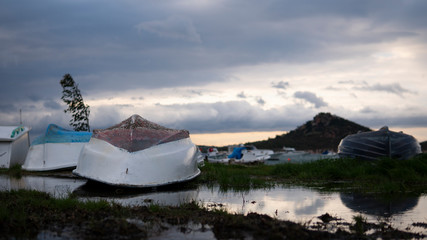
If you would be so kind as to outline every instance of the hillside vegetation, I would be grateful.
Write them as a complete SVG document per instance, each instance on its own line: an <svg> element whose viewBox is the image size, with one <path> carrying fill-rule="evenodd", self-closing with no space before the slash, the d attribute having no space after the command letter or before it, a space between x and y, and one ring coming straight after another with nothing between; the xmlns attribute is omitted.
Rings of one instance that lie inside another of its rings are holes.
<svg viewBox="0 0 427 240"><path fill-rule="evenodd" d="M277 137L266 140L249 143L260 149L266 149L281 150L284 146L288 147L292 147L298 150L308 150L320 152L320 151L331 150L336 151L341 139L350 134L354 134L360 132L372 131L371 129L353 122L329 113L320 113L311 120L291 131L286 134L275 136Z"/></svg>

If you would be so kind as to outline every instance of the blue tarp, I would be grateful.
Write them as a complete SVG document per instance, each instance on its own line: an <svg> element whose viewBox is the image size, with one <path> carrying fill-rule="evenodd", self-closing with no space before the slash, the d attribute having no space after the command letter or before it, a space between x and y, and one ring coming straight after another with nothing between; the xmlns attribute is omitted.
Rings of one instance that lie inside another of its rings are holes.
<svg viewBox="0 0 427 240"><path fill-rule="evenodd" d="M234 148L233 151L228 157L229 158L241 159L242 157L242 150L247 149L246 147L236 147L238 148Z"/></svg>
<svg viewBox="0 0 427 240"><path fill-rule="evenodd" d="M72 131L58 126L54 124L49 124L46 131L44 135L38 137L32 142L32 146L33 145L48 143L56 143L77 142L89 142L90 138L91 138L92 134L91 132L82 132Z"/></svg>

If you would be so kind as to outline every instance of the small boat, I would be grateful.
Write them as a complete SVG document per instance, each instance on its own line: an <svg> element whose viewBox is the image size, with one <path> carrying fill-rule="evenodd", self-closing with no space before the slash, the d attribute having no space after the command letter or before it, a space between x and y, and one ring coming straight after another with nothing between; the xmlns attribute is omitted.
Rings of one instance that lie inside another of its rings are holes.
<svg viewBox="0 0 427 240"><path fill-rule="evenodd" d="M84 145L88 143L91 137L92 133L88 132L82 132L72 131L58 126L54 124L49 124L44 135L42 135L33 140L30 147L24 163L21 168L28 171L48 171L72 168L76 167L79 155Z"/></svg>
<svg viewBox="0 0 427 240"><path fill-rule="evenodd" d="M282 151L277 152L273 153L266 163L267 165L271 165L283 163L302 163L311 162L323 159L328 159L337 158L337 155L333 153L326 151L322 153L311 153L306 151L296 150L293 148L288 147L284 147Z"/></svg>
<svg viewBox="0 0 427 240"><path fill-rule="evenodd" d="M232 153L228 156L229 160L232 161L239 163L247 163L264 162L264 161L269 159L271 154L273 154L273 151L271 150L262 149L258 149L254 146L241 146L243 147L238 147L234 148Z"/></svg>
<svg viewBox="0 0 427 240"><path fill-rule="evenodd" d="M9 168L15 165L21 165L24 161L30 145L29 138L29 132L32 128L21 126L0 126L0 168Z"/></svg>
<svg viewBox="0 0 427 240"><path fill-rule="evenodd" d="M144 119L138 115L134 115L129 118L116 125L106 129L94 130L89 143L84 146L80 155L77 167L73 172L73 174L95 181L111 185L126 187L152 187L188 181L196 177L200 174L200 170L198 166L201 156L196 146L192 142L189 136L189 132L185 130L180 130L170 129Z"/></svg>
<svg viewBox="0 0 427 240"><path fill-rule="evenodd" d="M383 157L402 159L408 159L420 153L421 153L421 147L417 140L413 136L405 134L401 132L394 132L389 130L387 126L386 126L377 131L366 132L350 135L342 139L338 147L338 153L340 157L355 157L363 159L374 160Z"/></svg>
<svg viewBox="0 0 427 240"><path fill-rule="evenodd" d="M227 158L227 153L223 152L220 153L217 148L213 147L209 147L204 155L205 160L212 163L228 163L229 161L228 156Z"/></svg>

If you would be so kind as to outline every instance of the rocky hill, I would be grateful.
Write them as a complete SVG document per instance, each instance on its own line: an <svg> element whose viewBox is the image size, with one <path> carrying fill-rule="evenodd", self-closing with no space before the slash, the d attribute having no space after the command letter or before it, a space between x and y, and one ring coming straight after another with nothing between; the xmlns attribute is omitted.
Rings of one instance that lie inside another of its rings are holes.
<svg viewBox="0 0 427 240"><path fill-rule="evenodd" d="M345 119L329 113L319 113L310 121L308 121L303 125L285 134L276 136L275 138L257 142L247 143L254 145L260 149L266 149L281 150L284 146L288 147L292 147L298 150L308 150L318 152L329 150L337 151L337 148L341 139L350 134L353 134L359 132L372 131L370 129Z"/></svg>
<svg viewBox="0 0 427 240"><path fill-rule="evenodd" d="M425 152L427 152L427 141L422 142L420 143L422 151Z"/></svg>

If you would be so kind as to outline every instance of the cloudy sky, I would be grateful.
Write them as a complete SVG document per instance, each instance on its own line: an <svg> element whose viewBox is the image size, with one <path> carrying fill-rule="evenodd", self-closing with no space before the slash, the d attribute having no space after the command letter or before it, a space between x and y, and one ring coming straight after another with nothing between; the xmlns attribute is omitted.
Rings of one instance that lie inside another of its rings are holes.
<svg viewBox="0 0 427 240"><path fill-rule="evenodd" d="M92 128L106 128L136 113L147 119L172 128L188 129L192 134L234 132L289 131L310 120L319 112L329 112L374 129L387 125L393 130L402 130L414 135L419 141L427 140L427 1L421 0L325 0L321 1L251 0L167 0L161 1L103 0L85 1L79 0L9 1L0 1L0 125L19 124L19 109L21 109L24 124L32 127L35 134L41 133L50 122L67 127L70 116L62 112L67 106L61 101L62 89L59 82L64 74L70 73L80 88L85 102L91 109L90 119Z"/></svg>

